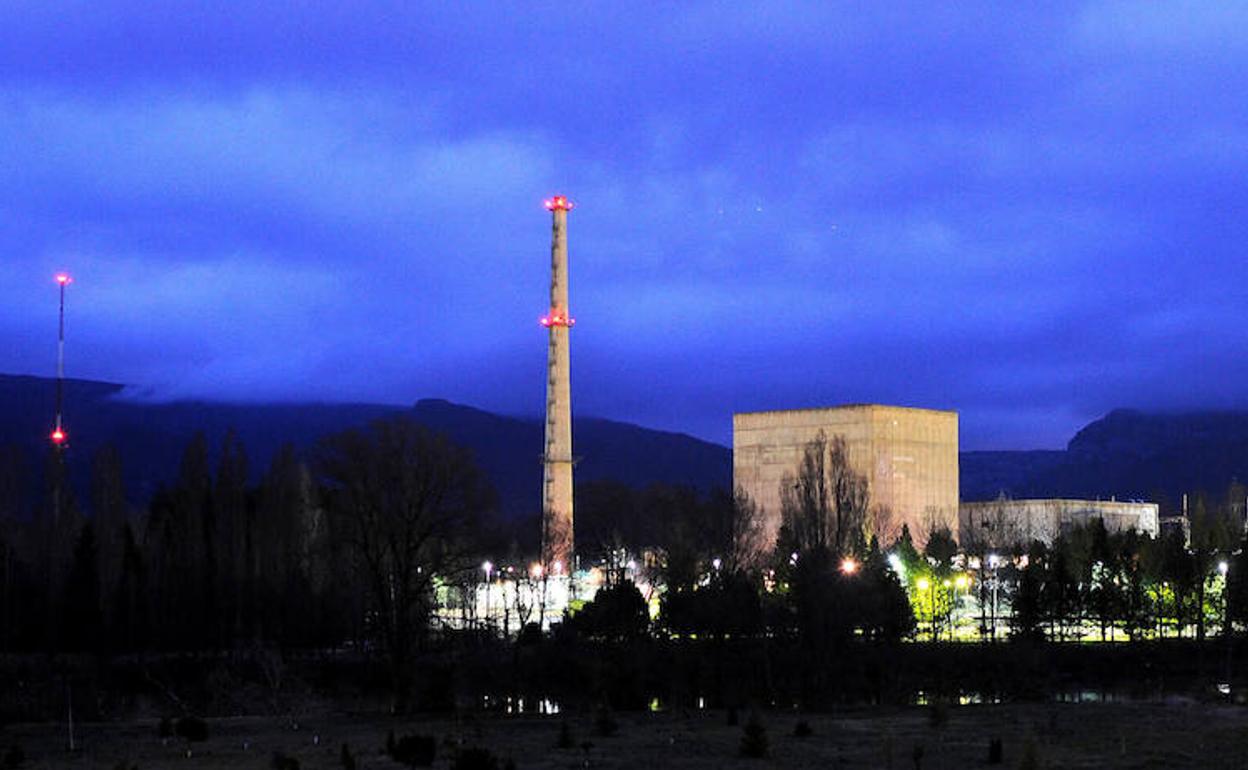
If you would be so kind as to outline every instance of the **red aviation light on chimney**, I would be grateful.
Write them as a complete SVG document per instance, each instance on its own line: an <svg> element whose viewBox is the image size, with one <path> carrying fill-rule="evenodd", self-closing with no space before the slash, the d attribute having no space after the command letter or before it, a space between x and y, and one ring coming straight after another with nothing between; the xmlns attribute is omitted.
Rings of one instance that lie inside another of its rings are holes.
<svg viewBox="0 0 1248 770"><path fill-rule="evenodd" d="M72 282L72 278L68 274L64 273L60 273L55 276L55 280L62 285L66 285Z"/></svg>
<svg viewBox="0 0 1248 770"><path fill-rule="evenodd" d="M67 440L67 436L63 430L58 428L51 433L50 438L53 443L58 446L62 445Z"/></svg>
<svg viewBox="0 0 1248 770"><path fill-rule="evenodd" d="M545 327L571 327L576 323L575 319L564 315L557 314L547 315L538 320Z"/></svg>
<svg viewBox="0 0 1248 770"><path fill-rule="evenodd" d="M561 210L566 212L574 208L574 204L568 200L566 196L561 195L557 195L544 202L545 207L551 211Z"/></svg>

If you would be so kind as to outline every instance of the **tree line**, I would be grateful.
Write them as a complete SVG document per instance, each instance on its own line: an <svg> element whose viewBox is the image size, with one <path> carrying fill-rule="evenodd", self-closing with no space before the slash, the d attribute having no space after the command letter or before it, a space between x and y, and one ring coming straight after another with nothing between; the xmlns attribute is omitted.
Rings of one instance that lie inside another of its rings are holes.
<svg viewBox="0 0 1248 770"><path fill-rule="evenodd" d="M1170 526L1155 538L1133 530L1110 531L1099 518L1064 530L1050 543L1013 537L1004 515L990 528L992 537L973 531L957 543L952 532L935 522L924 534L921 551L904 525L891 541L881 542L891 530L891 516L871 504L865 479L850 466L843 438L820 436L806 445L798 467L780 482L780 529L769 548L753 504L739 493L731 499L720 493L701 501L689 491L680 508L685 515L656 517L666 525L650 533L662 557L649 579L665 586L661 614L648 631L664 635L717 635L788 637L804 640L813 659L833 655L847 643L866 640L1138 640L1168 638L1205 639L1211 632L1234 632L1236 623L1248 623L1248 553L1243 516L1244 486L1234 482L1220 499L1193 492L1182 526ZM616 514L601 519L637 522L620 514L646 506L646 495L613 490ZM643 549L647 542L633 538L626 546ZM698 523L696 536L686 532L685 522ZM614 531L611 543L629 540Z"/></svg>
<svg viewBox="0 0 1248 770"><path fill-rule="evenodd" d="M122 482L122 458L109 447L91 457L91 488L83 501L68 482L68 464L80 459L53 450L46 456L42 499L27 511L19 503L20 459L16 449L0 453L0 652L109 652L224 650L255 645L307 648L372 645L386 650L415 646L426 616L421 611L435 574L454 575L474 522L492 511L492 492L466 452L404 417L327 437L306 459L287 445L253 484L246 450L232 434L226 437L213 463L205 435L196 435L183 450L176 481L158 490L142 508L132 505Z"/></svg>
<svg viewBox="0 0 1248 770"><path fill-rule="evenodd" d="M404 706L421 652L429 648L438 587L480 584L484 558L525 567L538 549L515 532L537 531L536 522L520 522L514 532L492 517L497 501L469 452L402 416L326 437L307 457L283 448L254 483L244 446L228 435L213 461L205 436L195 436L182 453L177 479L140 508L129 504L117 452L107 448L93 456L89 496L81 501L67 482L67 464L78 460L53 451L46 459L44 494L30 511L18 504L15 452L0 452L0 652L135 652L224 650L265 646L378 653L388 662L398 709ZM656 485L642 491L605 481L577 486L578 548L584 565L598 564L607 582L593 601L573 605L556 633L565 640L744 640L798 650L811 664L810 686L820 692L848 649L912 639L955 639L958 621L979 615L978 638L1075 639L1095 630L1105 639L1207 634L1248 620L1248 567L1233 506L1194 499L1189 540L1180 530L1158 539L1108 531L1099 523L1065 533L1050 545L1035 543L1012 550L970 538L959 547L948 529L927 531L921 553L904 526L891 538L888 515L872 506L865 479L853 470L842 438L821 436L806 446L799 466L782 481L778 530L770 533L756 505L743 494ZM656 595L642 596L638 583L662 587ZM543 636L533 625L521 632L521 641Z"/></svg>

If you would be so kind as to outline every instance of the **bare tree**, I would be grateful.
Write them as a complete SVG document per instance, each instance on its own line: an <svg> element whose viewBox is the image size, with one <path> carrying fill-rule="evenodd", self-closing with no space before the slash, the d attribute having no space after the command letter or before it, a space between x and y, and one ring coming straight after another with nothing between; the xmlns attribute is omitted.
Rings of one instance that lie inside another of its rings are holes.
<svg viewBox="0 0 1248 770"><path fill-rule="evenodd" d="M903 522L891 507L880 504L872 505L864 530L864 537L869 543L873 537L882 547L894 542L900 535Z"/></svg>
<svg viewBox="0 0 1248 770"><path fill-rule="evenodd" d="M753 572L761 568L767 556L767 541L765 525L762 514L757 505L748 495L742 487L738 486L734 492L731 509L730 530L729 541L732 545L729 563L731 570Z"/></svg>
<svg viewBox="0 0 1248 770"><path fill-rule="evenodd" d="M1019 514L1013 513L1009 510L1010 499L1000 495L987 510L979 509L968 517L959 531L959 539L962 546L968 554L985 557L991 552L1005 553L1020 552L1028 544L1031 534L1026 522Z"/></svg>
<svg viewBox="0 0 1248 770"><path fill-rule="evenodd" d="M324 441L317 468L327 489L326 505L331 524L367 587L371 602L370 615L382 638L392 668L395 711L406 710L413 673L413 655L427 628L432 607L434 576L445 576L468 567L464 560L463 536L490 502L487 485L468 452L404 416L376 421L364 430L347 430Z"/></svg>
<svg viewBox="0 0 1248 770"><path fill-rule="evenodd" d="M851 468L844 438L837 434L829 441L821 430L817 437L806 444L796 475L785 474L781 483L781 504L782 526L786 531L786 539L795 551L840 554L862 549L869 506L866 477Z"/></svg>

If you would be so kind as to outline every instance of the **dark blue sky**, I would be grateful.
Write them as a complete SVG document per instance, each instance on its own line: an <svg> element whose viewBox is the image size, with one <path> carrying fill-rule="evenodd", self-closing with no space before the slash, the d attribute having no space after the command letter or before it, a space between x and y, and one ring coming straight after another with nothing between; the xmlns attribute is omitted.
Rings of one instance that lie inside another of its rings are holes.
<svg viewBox="0 0 1248 770"><path fill-rule="evenodd" d="M54 370L55 270L72 270L69 373L143 386L146 397L410 402L435 395L509 414L539 414L543 401L549 224L542 197L562 191L579 203L570 220L574 410L729 442L732 411L870 401L958 409L964 448L1054 447L1108 408L1248 407L1248 3L1114 2L990 3L734 3L334 3L318 10L275 4L16 0L0 13L0 371L47 374Z"/></svg>

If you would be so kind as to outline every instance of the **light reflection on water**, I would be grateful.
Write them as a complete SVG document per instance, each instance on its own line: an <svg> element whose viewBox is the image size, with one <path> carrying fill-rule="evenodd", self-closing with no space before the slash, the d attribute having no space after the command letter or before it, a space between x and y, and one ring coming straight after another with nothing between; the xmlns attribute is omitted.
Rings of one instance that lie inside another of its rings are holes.
<svg viewBox="0 0 1248 770"><path fill-rule="evenodd" d="M499 711L508 715L532 714L543 715L557 715L561 711L559 703L548 698L526 698L522 696L500 695L484 695L482 699L481 708L486 711Z"/></svg>
<svg viewBox="0 0 1248 770"><path fill-rule="evenodd" d="M485 711L499 712L509 715L559 715L562 710L560 703L552 699L507 695L484 695L481 700L481 708ZM1150 696L1137 693L1112 690L1081 689L1053 693L1047 700L1059 703L1124 703L1145 702L1156 699L1157 695ZM961 691L956 697L950 698L919 690L908 700L912 706L929 706L938 702L961 706L988 705L1001 705L1007 700L997 693L990 694L979 691ZM668 706L660 697L654 696L646 704L646 710L655 713L666 711ZM708 703L706 696L697 696L693 710L705 711L717 708ZM1216 683L1215 688L1217 693L1224 697L1229 696L1232 687L1227 683ZM784 707L798 709L798 703L791 703ZM773 702L769 705L774 708L781 704Z"/></svg>

